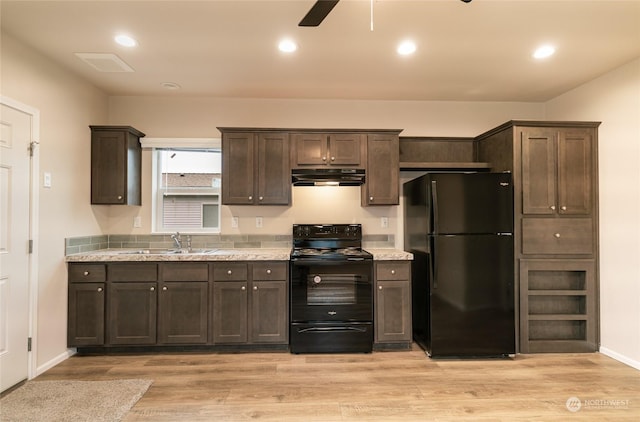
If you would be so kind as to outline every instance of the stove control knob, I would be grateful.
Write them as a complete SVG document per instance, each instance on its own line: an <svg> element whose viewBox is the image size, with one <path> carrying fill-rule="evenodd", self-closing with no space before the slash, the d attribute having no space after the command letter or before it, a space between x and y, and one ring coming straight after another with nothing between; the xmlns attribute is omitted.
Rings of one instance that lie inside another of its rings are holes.
<svg viewBox="0 0 640 422"><path fill-rule="evenodd" d="M319 284L322 280L320 276L319 275L315 275L313 279L313 281L315 284Z"/></svg>

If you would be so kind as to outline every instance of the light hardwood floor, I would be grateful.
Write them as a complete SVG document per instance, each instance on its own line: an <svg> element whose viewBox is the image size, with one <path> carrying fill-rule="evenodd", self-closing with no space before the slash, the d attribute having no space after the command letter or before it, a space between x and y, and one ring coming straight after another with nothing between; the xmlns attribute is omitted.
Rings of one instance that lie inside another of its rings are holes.
<svg viewBox="0 0 640 422"><path fill-rule="evenodd" d="M505 360L436 360L430 359L416 345L411 352L376 352L372 354L296 355L285 353L193 353L104 356L74 356L39 376L35 381L56 379L95 380L134 378L153 379L153 385L125 418L125 422L142 421L383 421L630 421L640 421L640 372L601 354L547 354L521 355ZM582 406L577 412L568 411L567 400L577 396Z"/></svg>

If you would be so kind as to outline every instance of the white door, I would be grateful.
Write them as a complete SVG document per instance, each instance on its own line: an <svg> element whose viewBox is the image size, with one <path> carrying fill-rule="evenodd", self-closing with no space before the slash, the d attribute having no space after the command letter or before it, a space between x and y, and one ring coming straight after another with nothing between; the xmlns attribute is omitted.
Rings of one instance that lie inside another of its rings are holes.
<svg viewBox="0 0 640 422"><path fill-rule="evenodd" d="M30 201L30 148L32 140L32 115L3 103L0 112L0 126L1 130L0 143L0 392L28 378L29 368L29 354L27 350L30 311L29 302L29 263Z"/></svg>

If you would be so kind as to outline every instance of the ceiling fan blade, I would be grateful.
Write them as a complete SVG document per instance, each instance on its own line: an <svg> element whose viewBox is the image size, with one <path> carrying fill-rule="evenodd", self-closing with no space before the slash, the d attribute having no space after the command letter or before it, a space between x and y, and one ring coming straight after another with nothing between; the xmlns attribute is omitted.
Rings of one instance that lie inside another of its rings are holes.
<svg viewBox="0 0 640 422"><path fill-rule="evenodd" d="M298 26L315 27L319 25L322 22L335 6L339 0L318 0L312 7L299 23Z"/></svg>

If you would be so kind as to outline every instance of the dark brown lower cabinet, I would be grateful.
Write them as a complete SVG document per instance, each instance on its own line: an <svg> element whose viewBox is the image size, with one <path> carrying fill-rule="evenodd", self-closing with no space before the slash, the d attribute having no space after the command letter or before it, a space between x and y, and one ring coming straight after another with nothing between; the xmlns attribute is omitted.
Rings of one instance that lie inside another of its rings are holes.
<svg viewBox="0 0 640 422"><path fill-rule="evenodd" d="M167 344L206 344L208 332L208 282L164 282L160 284L158 322L158 343Z"/></svg>
<svg viewBox="0 0 640 422"><path fill-rule="evenodd" d="M261 343L288 344L288 315L287 262L262 262L261 263L245 264L236 263L214 264L213 303L213 344L257 344Z"/></svg>
<svg viewBox="0 0 640 422"><path fill-rule="evenodd" d="M108 343L112 345L152 345L156 343L157 311L157 282L118 282L108 284Z"/></svg>
<svg viewBox="0 0 640 422"><path fill-rule="evenodd" d="M521 302L520 307L521 321L520 325L521 353L550 352L592 352L598 350L597 337L597 318L595 282L595 261L586 259L522 259L520 263Z"/></svg>
<svg viewBox="0 0 640 422"><path fill-rule="evenodd" d="M99 346L104 344L105 322L105 283L69 283L68 307L68 344L80 346Z"/></svg>
<svg viewBox="0 0 640 422"><path fill-rule="evenodd" d="M214 298L213 305L213 339L214 343L246 343L248 338L247 333L247 318L248 314L247 289L248 281L226 281L224 282L214 282L213 293Z"/></svg>
<svg viewBox="0 0 640 422"><path fill-rule="evenodd" d="M411 308L411 272L410 261L390 261L375 263L375 273L376 277L374 302L375 316L375 343L379 344L388 343L410 343L412 339Z"/></svg>

